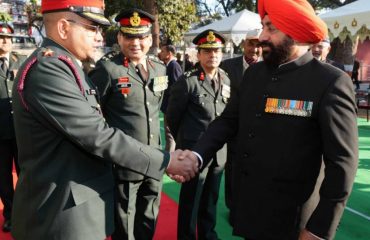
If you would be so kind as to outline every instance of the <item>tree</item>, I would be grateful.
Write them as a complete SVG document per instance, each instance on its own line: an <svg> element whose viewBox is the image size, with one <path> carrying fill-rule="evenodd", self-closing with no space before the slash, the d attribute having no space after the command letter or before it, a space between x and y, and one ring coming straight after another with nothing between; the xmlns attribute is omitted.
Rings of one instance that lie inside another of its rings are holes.
<svg viewBox="0 0 370 240"><path fill-rule="evenodd" d="M11 22L12 20L12 18L8 13L4 12L0 12L0 22Z"/></svg>
<svg viewBox="0 0 370 240"><path fill-rule="evenodd" d="M159 15L159 24L163 33L167 39L172 40L170 41L174 43L178 43L183 39L183 34L189 30L192 23L194 23L197 19L195 14L196 10L195 6L193 2L188 0L157 0L157 7Z"/></svg>

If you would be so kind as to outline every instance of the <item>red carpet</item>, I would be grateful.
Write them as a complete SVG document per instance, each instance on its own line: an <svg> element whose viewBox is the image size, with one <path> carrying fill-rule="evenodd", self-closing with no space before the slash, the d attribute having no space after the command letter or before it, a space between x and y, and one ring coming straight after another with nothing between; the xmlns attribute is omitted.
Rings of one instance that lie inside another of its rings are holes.
<svg viewBox="0 0 370 240"><path fill-rule="evenodd" d="M160 210L154 240L169 240L176 239L177 225L177 203L167 196L166 194L162 193ZM0 228L0 240L13 240L10 233L4 233ZM0 200L0 226L2 226L4 220L2 213L3 206ZM14 178L15 182L17 178L15 173L13 173Z"/></svg>

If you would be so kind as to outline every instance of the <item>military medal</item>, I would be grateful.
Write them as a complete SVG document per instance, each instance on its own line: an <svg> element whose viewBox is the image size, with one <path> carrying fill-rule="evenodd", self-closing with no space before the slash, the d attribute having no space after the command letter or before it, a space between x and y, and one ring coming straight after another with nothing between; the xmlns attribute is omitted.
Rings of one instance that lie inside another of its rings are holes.
<svg viewBox="0 0 370 240"><path fill-rule="evenodd" d="M305 117L310 117L312 113L313 103L312 101L296 100L285 99L271 98L267 98L265 108L265 112L268 113L272 113L286 115L298 116Z"/></svg>
<svg viewBox="0 0 370 240"><path fill-rule="evenodd" d="M127 96L130 92L130 88L132 87L132 83L129 82L129 77L120 77L122 78L118 78L118 81L117 86L120 90L121 88L121 92L126 98Z"/></svg>
<svg viewBox="0 0 370 240"><path fill-rule="evenodd" d="M222 84L221 89L221 95L225 98L230 98L230 94L231 90L230 86L225 84Z"/></svg>
<svg viewBox="0 0 370 240"><path fill-rule="evenodd" d="M155 77L153 83L153 91L156 92L163 91L168 88L168 76L162 76L158 77Z"/></svg>

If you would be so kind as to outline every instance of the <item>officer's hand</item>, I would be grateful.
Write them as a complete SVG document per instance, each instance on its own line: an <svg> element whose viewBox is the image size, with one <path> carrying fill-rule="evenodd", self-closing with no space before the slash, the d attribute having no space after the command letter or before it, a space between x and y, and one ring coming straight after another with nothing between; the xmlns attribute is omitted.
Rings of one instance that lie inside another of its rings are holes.
<svg viewBox="0 0 370 240"><path fill-rule="evenodd" d="M184 182L189 180L193 177L195 176L198 171L198 160L196 156L192 152L187 150L185 151L180 150L176 150L176 151L171 153L171 158L170 163L166 169L166 173L174 180L178 182Z"/></svg>
<svg viewBox="0 0 370 240"><path fill-rule="evenodd" d="M303 229L300 233L299 240L323 240L323 239L314 235L306 229Z"/></svg>

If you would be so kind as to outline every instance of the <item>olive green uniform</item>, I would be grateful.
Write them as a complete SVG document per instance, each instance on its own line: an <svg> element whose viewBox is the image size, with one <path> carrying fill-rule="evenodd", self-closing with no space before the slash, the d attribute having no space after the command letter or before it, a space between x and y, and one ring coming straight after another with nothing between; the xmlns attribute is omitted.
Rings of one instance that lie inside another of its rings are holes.
<svg viewBox="0 0 370 240"><path fill-rule="evenodd" d="M69 240L101 240L112 234L114 227L114 180L112 172L112 162L160 181L169 161L169 154L141 143L116 128L109 127L101 115L95 96L95 91L82 70L79 62L63 47L50 39L44 39L42 47L36 50L20 69L13 88L13 98L14 120L19 153L20 174L15 192L12 216L12 234L16 240L38 240L42 239Z"/></svg>
<svg viewBox="0 0 370 240"><path fill-rule="evenodd" d="M143 80L140 75L134 64L120 52L111 52L102 58L97 64L95 70L90 74L92 80L98 87L103 113L109 125L119 128L132 137L145 144L155 147L160 147L160 130L159 113L162 100L163 92L167 87L167 79L165 66L159 62L151 59L146 61L147 69L149 75L147 80ZM125 168L115 166L114 170L116 178L117 191L116 200L116 231L112 239L150 239L154 236L155 225L159 207L162 182L152 178L147 177ZM132 161L137 160L133 157Z"/></svg>
<svg viewBox="0 0 370 240"><path fill-rule="evenodd" d="M219 68L217 76L218 76L217 88L213 88L210 80L205 75L202 68L198 68L186 73L173 85L167 110L167 116L168 124L172 133L176 140L176 148L183 149L191 149L206 130L211 122L222 113L230 97L230 81L225 72ZM180 195L178 223L178 239L197 239L196 234L199 239L217 239L217 235L214 230L216 222L216 210L218 195L222 174L226 160L226 148L224 147L213 156L213 160L209 163L201 173L188 182L182 184Z"/></svg>
<svg viewBox="0 0 370 240"><path fill-rule="evenodd" d="M8 69L5 73L1 67L0 70L0 140L0 198L4 205L3 214L5 220L10 220L14 193L12 169L13 169L13 158L18 173L19 171L17 157L18 156L13 122L12 99L12 87L14 78L20 66L25 59L25 57L14 52L9 53Z"/></svg>

